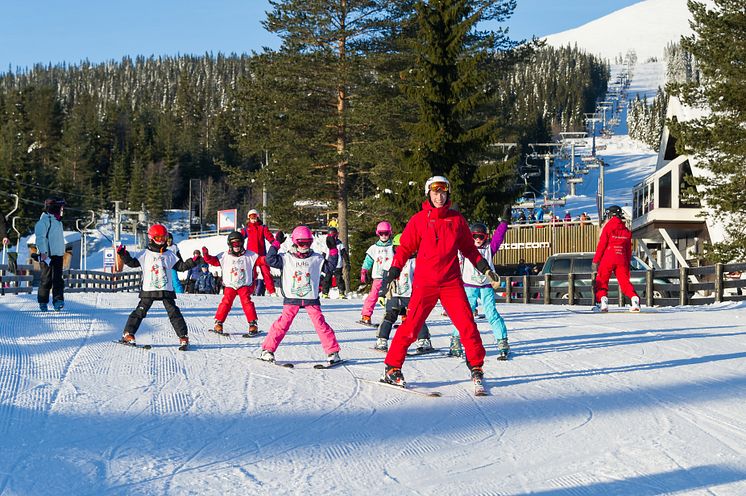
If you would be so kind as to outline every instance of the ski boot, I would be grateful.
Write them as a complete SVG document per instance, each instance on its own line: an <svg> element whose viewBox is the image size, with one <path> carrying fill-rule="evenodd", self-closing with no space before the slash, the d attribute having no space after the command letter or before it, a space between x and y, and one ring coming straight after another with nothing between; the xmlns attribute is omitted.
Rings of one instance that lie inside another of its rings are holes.
<svg viewBox="0 0 746 496"><path fill-rule="evenodd" d="M510 351L510 347L507 338L501 338L497 344L497 348L499 353L498 360L507 360Z"/></svg>
<svg viewBox="0 0 746 496"><path fill-rule="evenodd" d="M329 299L329 295L326 293L322 293L321 295L321 299Z"/></svg>
<svg viewBox="0 0 746 496"><path fill-rule="evenodd" d="M257 322L258 321L252 321L250 322L249 323L249 328L248 333L244 336L249 337L254 337L258 335L259 333Z"/></svg>
<svg viewBox="0 0 746 496"><path fill-rule="evenodd" d="M135 337L133 334L126 332L122 335L121 341L122 343L134 346L136 346L136 342Z"/></svg>
<svg viewBox="0 0 746 496"><path fill-rule="evenodd" d="M347 299L347 297L345 292L340 292L338 298L339 299Z"/></svg>
<svg viewBox="0 0 746 496"><path fill-rule="evenodd" d="M42 312L47 312L48 310L48 304L46 303L39 303L39 310Z"/></svg>
<svg viewBox="0 0 746 496"><path fill-rule="evenodd" d="M184 336L179 338L179 345L178 349L181 351L185 351L188 349L189 345L189 340L188 336Z"/></svg>
<svg viewBox="0 0 746 496"><path fill-rule="evenodd" d="M599 311L603 313L609 312L608 311L608 297L604 295L601 299L599 306Z"/></svg>
<svg viewBox="0 0 746 496"><path fill-rule="evenodd" d="M215 320L215 322L213 330L214 332L219 334L223 334L223 322L219 321L220 320Z"/></svg>
<svg viewBox="0 0 746 496"><path fill-rule="evenodd" d="M400 368L387 365L383 376L380 381L386 383L402 387L407 386Z"/></svg>
<svg viewBox="0 0 746 496"><path fill-rule="evenodd" d="M451 339L449 349L448 356L457 357L463 357L463 349L461 345L460 338L457 336L451 336Z"/></svg>
<svg viewBox="0 0 746 496"><path fill-rule="evenodd" d="M372 324L371 317L369 316L361 316L361 318L358 322L364 325L371 326L371 327L375 325Z"/></svg>
<svg viewBox="0 0 746 496"><path fill-rule="evenodd" d="M58 312L62 310L64 307L64 300L57 300L53 301L53 306L54 310Z"/></svg>
<svg viewBox="0 0 746 496"><path fill-rule="evenodd" d="M474 387L475 395L480 396L486 394L485 389L483 383L484 374L481 367L470 367L471 372L471 376Z"/></svg>
<svg viewBox="0 0 746 496"><path fill-rule="evenodd" d="M263 349L259 357L260 360L272 363L276 362L275 361L274 353Z"/></svg>
<svg viewBox="0 0 746 496"><path fill-rule="evenodd" d="M475 319L477 319L479 315L478 310L476 307L474 310L473 308L473 315Z"/></svg>
<svg viewBox="0 0 746 496"><path fill-rule="evenodd" d="M631 303L630 312L636 313L641 311L640 304L640 300L638 296L633 296L631 299Z"/></svg>
<svg viewBox="0 0 746 496"><path fill-rule="evenodd" d="M340 357L338 352L333 352L328 355L327 360L328 366L332 366L342 361Z"/></svg>
<svg viewBox="0 0 746 496"><path fill-rule="evenodd" d="M431 344L431 339L425 338L423 339L419 339L416 344L416 353L420 354L432 352L434 349Z"/></svg>
<svg viewBox="0 0 746 496"><path fill-rule="evenodd" d="M388 351L388 345L387 341L389 341L385 338L382 338L378 337L376 343L374 347L375 350L384 352Z"/></svg>

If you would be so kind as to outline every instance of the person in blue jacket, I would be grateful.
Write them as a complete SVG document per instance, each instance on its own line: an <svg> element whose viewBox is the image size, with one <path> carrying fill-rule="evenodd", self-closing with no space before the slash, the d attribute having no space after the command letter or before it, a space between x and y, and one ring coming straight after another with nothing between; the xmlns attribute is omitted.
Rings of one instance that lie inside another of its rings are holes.
<svg viewBox="0 0 746 496"><path fill-rule="evenodd" d="M201 273L195 284L195 288L197 293L204 294L215 294L215 279L213 275L209 272L209 268L208 264L201 264L200 269Z"/></svg>

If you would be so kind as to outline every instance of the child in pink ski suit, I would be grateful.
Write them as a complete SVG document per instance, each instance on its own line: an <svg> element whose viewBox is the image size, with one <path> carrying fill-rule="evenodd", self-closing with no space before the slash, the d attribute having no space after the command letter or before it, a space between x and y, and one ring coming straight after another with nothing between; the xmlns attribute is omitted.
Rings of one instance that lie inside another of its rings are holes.
<svg viewBox="0 0 746 496"><path fill-rule="evenodd" d="M386 271L390 268L394 255L393 245L391 239L392 226L388 221L383 221L378 223L376 230L379 239L375 244L370 246L366 252L366 256L362 265L360 280L363 285L372 281L370 291L363 304L360 323L367 325L373 326L371 319L382 283L384 271Z"/></svg>
<svg viewBox="0 0 746 496"><path fill-rule="evenodd" d="M280 245L285 239L284 233L278 231L266 257L267 265L281 270L282 291L284 298L282 314L271 326L263 343L260 359L270 362L274 362L274 354L301 308L305 308L314 326L326 354L329 366L341 360L338 353L340 348L333 330L325 320L321 310L319 295L319 284L322 271L336 269L338 254L336 247L336 240L328 237L329 256L325 259L323 255L310 249L314 238L309 228L305 226L297 226L290 235L293 245L287 252L279 252Z"/></svg>

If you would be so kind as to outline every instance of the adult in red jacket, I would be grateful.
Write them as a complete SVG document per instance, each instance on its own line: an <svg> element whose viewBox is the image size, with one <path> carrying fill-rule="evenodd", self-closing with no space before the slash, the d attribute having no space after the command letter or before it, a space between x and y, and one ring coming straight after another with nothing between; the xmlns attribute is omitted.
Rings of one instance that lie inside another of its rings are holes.
<svg viewBox="0 0 746 496"><path fill-rule="evenodd" d="M606 215L608 219L602 230L593 261L592 270L597 273L595 284L595 301L599 303L599 307L602 312L608 311L608 283L612 273L616 275L621 291L632 300L631 311L639 311L639 297L630 281L631 242L632 234L623 221L623 211L619 206L613 205L606 209Z"/></svg>
<svg viewBox="0 0 746 496"><path fill-rule="evenodd" d="M252 251L260 256L266 256L265 240L272 244L275 239L267 227L262 223L257 210L253 209L248 212L247 217L246 227L240 231L246 240L246 250ZM260 268L266 289L270 295L275 295L275 289L269 265L261 265Z"/></svg>
<svg viewBox="0 0 746 496"><path fill-rule="evenodd" d="M485 351L461 279L458 256L459 251L474 264L478 270L494 279L500 280L476 249L467 221L461 214L450 208L450 184L444 176L433 176L426 182L425 191L427 199L422 205L422 209L410 219L400 238L400 244L386 277L386 284L397 279L406 261L416 253L416 263L406 321L398 328L385 359L386 369L383 380L388 383L404 386L405 382L401 370L408 348L416 339L419 331L439 299L459 333L466 356L467 365L471 371L474 382L481 387Z"/></svg>

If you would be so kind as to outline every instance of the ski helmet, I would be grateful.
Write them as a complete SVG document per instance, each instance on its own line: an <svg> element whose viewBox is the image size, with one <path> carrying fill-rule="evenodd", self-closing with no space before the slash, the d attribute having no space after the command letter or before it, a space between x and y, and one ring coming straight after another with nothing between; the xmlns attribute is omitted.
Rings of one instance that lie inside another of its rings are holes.
<svg viewBox="0 0 746 496"><path fill-rule="evenodd" d="M425 188L425 196L428 196L431 188L438 188L444 190L450 194L450 183L446 177L442 176L432 176L426 181Z"/></svg>
<svg viewBox="0 0 746 496"><path fill-rule="evenodd" d="M401 233L395 235L392 241L393 246L400 246Z"/></svg>
<svg viewBox="0 0 746 496"><path fill-rule="evenodd" d="M313 236L311 231L308 227L304 225L300 225L293 230L291 235L291 239L294 244L297 244L298 241L303 240L313 241Z"/></svg>
<svg viewBox="0 0 746 496"><path fill-rule="evenodd" d="M386 233L391 234L392 228L391 224L387 221L382 221L377 224L376 229L376 235L381 235L379 234L383 232Z"/></svg>
<svg viewBox="0 0 746 496"><path fill-rule="evenodd" d="M607 219L613 216L615 216L621 219L625 218L624 217L624 214L622 208L617 205L612 205L608 207L607 207L605 211L605 216Z"/></svg>
<svg viewBox="0 0 746 496"><path fill-rule="evenodd" d="M238 231L233 231L229 233L227 239L227 243L230 248L235 245L239 246L243 246L244 236Z"/></svg>
<svg viewBox="0 0 746 496"><path fill-rule="evenodd" d="M153 224L148 230L148 238L154 241L159 244L163 244L167 241L168 232L165 226L161 224Z"/></svg>
<svg viewBox="0 0 746 496"><path fill-rule="evenodd" d="M478 222L470 224L470 230L473 234L477 233L479 234L483 234L487 235L488 231L487 227L484 223Z"/></svg>
<svg viewBox="0 0 746 496"><path fill-rule="evenodd" d="M333 227L331 226L327 228L327 234L330 235L337 236L338 234L338 229L335 227Z"/></svg>
<svg viewBox="0 0 746 496"><path fill-rule="evenodd" d="M47 198L44 203L45 210L51 214L59 214L62 207L66 206L65 200L60 198Z"/></svg>

